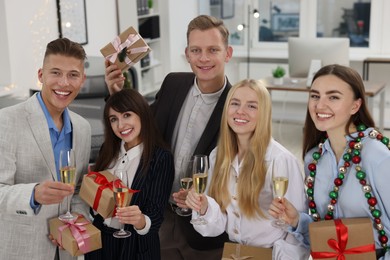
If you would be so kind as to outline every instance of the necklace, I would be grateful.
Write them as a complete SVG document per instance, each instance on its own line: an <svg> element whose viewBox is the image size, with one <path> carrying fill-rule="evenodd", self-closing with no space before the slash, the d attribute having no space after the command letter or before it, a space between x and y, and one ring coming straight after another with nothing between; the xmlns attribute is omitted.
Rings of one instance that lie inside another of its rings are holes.
<svg viewBox="0 0 390 260"><path fill-rule="evenodd" d="M358 133L356 138L350 141L347 145L348 148L345 154L343 155L344 165L339 168L339 173L334 182L334 188L329 192L330 202L327 208L327 212L324 218L325 220L329 220L333 219L333 213L338 197L338 192L343 183L344 178L346 177L348 168L353 164L355 165L356 173L356 177L362 186L364 194L370 209L374 225L378 233L379 240L384 250L388 251L390 248L387 244L388 240L383 224L381 222L381 218L382 212L376 208L377 200L372 193L372 188L366 179L366 174L359 164L361 161L361 153L362 145L361 141L364 137L364 131L368 128L362 124L357 127ZM314 198L314 188L316 172L316 166L322 154L322 147L326 139L326 137L318 146L319 150L313 153L313 161L307 166L310 172L308 177L306 178L307 192L309 202L308 204L313 220L316 221L322 220L317 210ZM380 141L390 149L389 138L384 136L376 130L372 130L369 134L370 138Z"/></svg>

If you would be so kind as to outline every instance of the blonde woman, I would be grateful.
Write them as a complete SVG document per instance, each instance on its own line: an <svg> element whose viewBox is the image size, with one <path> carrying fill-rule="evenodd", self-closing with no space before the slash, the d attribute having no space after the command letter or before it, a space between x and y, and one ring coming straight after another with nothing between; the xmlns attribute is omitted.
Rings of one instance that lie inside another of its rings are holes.
<svg viewBox="0 0 390 260"><path fill-rule="evenodd" d="M208 223L204 225L194 225L195 229L204 236L216 236L226 231L231 241L256 247L273 248L274 259L307 259L309 254L307 249L301 246L299 242L285 230L274 227L270 223L275 219L268 214L269 207L273 199L272 180L272 172L278 171L286 173L289 179L289 187L285 196L301 211L306 210L303 178L298 161L290 152L272 138L271 101L269 93L263 84L256 80L243 80L232 87L228 94L224 108L221 123L221 130L218 145L210 155L209 185L205 195L199 195L193 189L189 193L186 200L186 204L195 211L199 211Z"/></svg>

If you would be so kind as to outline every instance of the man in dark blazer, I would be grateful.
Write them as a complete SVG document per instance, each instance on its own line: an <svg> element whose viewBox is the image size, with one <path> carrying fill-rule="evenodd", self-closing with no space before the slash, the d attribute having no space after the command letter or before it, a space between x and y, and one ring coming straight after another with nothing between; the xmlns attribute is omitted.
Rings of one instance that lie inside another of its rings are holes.
<svg viewBox="0 0 390 260"><path fill-rule="evenodd" d="M219 132L221 116L227 93L231 86L225 74L225 64L231 59L233 50L228 44L229 32L221 20L205 15L200 15L189 23L187 33L187 46L185 50L186 58L192 69L193 73L171 73L166 76L153 104L151 105L156 121L165 141L171 146L175 161L175 178L172 191L175 197L170 200L170 207L165 211L164 220L160 229L161 251L162 259L221 259L224 242L229 239L225 233L217 238L205 238L195 231L190 223L190 217L180 217L173 211L178 203L184 205L185 192L179 192L179 176L182 161L187 157L196 154L209 154L216 145ZM106 63L106 80L110 93L116 92L122 88L124 79L117 67Z"/></svg>

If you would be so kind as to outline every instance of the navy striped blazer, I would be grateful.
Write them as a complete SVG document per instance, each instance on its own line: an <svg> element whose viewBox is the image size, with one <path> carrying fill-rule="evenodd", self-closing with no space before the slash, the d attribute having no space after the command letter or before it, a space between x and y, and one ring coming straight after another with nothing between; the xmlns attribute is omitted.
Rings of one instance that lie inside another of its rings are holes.
<svg viewBox="0 0 390 260"><path fill-rule="evenodd" d="M93 224L102 231L102 242L104 251L101 249L85 255L85 259L100 259L104 260L109 259L135 259L139 260L148 259L160 259L160 250L159 229L163 220L164 211L167 205L174 178L174 162L171 152L163 148L156 148L148 170L146 174L142 174L139 167L134 178L131 188L136 190L140 190L140 192L133 194L130 205L138 205L143 214L147 215L151 220L151 227L149 231L146 235L139 235L134 229L132 225L125 225L125 229L131 231L132 235L125 239L116 239L111 235L116 230L103 225L103 218L99 215L95 216Z"/></svg>

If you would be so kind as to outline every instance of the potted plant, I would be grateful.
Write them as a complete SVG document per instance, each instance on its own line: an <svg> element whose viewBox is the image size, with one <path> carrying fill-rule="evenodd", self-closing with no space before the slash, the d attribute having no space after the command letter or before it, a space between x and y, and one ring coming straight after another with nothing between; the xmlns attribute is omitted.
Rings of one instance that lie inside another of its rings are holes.
<svg viewBox="0 0 390 260"><path fill-rule="evenodd" d="M279 85L283 84L283 78L285 74L285 69L282 67L278 65L276 68L277 69L272 70L273 80L275 85Z"/></svg>

